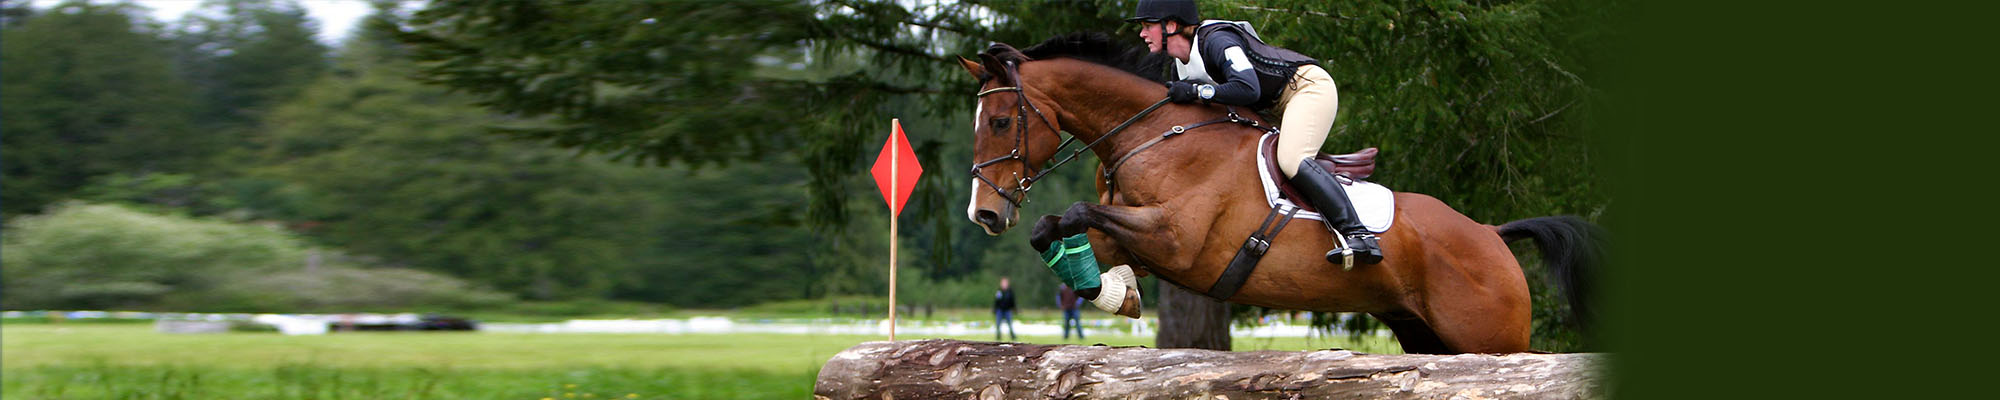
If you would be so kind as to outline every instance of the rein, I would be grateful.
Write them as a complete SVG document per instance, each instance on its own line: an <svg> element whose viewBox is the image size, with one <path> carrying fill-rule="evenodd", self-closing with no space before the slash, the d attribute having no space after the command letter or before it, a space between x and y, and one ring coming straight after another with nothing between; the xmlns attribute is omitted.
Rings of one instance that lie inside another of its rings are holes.
<svg viewBox="0 0 2000 400"><path fill-rule="evenodd" d="M1128 161L1134 158L1139 153L1167 139L1184 133L1189 130L1217 123L1230 122L1248 126L1269 132L1276 131L1275 128L1261 126L1257 121L1242 117L1236 111L1234 107L1227 107L1228 111L1227 115L1221 118L1185 125L1176 125L1160 135L1144 143L1121 156L1104 170L1102 178L1107 188L1107 193L1116 196L1114 174Z"/></svg>
<svg viewBox="0 0 2000 400"><path fill-rule="evenodd" d="M1024 86L1009 86L985 90L977 93L976 98L1002 92L1015 92L1017 97L1016 128L1016 146L1009 154L975 164L969 172L974 178L994 191L1018 209L1028 200L1026 196L1033 183L1045 178L1049 173L1075 159L1098 144L1112 138L1146 116L1169 103L1170 99L1164 98L1130 117L1098 138L1071 152L1067 157L1025 177L1017 177L1015 189L1004 189L981 174L982 167L1008 161L1020 160L1024 172L1030 171L1028 157L1024 152L1027 133L1026 114L1032 110L1052 131L1060 131L1025 95ZM1270 131L1276 129L1261 126L1256 121L1241 117L1231 106L1227 117L1185 125L1177 125L1153 139L1120 156L1105 169L1102 177L1108 188L1107 192L1115 193L1115 182L1113 178L1120 167L1139 153L1167 139L1193 129L1221 122L1233 122ZM1055 151L1059 153L1077 140L1077 136L1071 135L1063 140ZM1018 74L1009 62L1007 71L1019 83Z"/></svg>

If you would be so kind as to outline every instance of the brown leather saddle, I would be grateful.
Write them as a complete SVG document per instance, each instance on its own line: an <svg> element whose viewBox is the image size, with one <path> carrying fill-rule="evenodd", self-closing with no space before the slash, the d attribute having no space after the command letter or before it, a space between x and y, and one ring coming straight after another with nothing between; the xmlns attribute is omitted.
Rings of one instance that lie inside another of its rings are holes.
<svg viewBox="0 0 2000 400"><path fill-rule="evenodd" d="M1370 147L1351 154L1330 154L1322 153L1315 156L1315 161L1319 162L1325 169L1337 175L1349 178L1344 184L1352 184L1351 180L1365 179L1371 175L1374 169L1378 148ZM1275 145L1278 135L1265 135L1259 147L1271 180L1285 198L1293 199L1295 204L1307 211L1317 212L1308 201L1304 201L1302 194L1292 187L1279 168L1275 155Z"/></svg>

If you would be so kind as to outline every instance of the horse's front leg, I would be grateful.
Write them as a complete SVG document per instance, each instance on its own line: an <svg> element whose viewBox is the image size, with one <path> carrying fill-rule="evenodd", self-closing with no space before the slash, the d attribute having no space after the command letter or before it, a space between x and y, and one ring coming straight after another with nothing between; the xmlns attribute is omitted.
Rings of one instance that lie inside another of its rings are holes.
<svg viewBox="0 0 2000 400"><path fill-rule="evenodd" d="M1164 208L1108 205L1077 202L1066 210L1061 220L1065 231L1082 233L1087 229L1094 229L1101 232L1115 242L1117 246L1141 257L1148 264L1173 264L1181 259L1181 245L1170 231L1172 227L1166 221Z"/></svg>
<svg viewBox="0 0 2000 400"><path fill-rule="evenodd" d="M1030 234L1031 243L1058 276L1079 289L1077 294L1091 300L1101 309L1134 318L1140 315L1136 276L1129 265L1119 265L1091 280L1089 275L1097 272L1096 265L1125 261L1121 249L1154 260L1178 258L1179 244L1171 240L1172 235L1160 234L1166 227L1162 210L1157 207L1136 207L1103 205L1077 202L1061 216L1045 216L1036 223ZM1099 234L1096 240L1090 240L1086 233L1094 229Z"/></svg>

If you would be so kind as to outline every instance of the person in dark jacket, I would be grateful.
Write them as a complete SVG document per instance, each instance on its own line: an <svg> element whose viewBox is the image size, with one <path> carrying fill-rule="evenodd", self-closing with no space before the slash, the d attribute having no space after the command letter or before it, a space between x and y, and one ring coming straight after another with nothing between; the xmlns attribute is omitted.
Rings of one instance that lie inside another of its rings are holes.
<svg viewBox="0 0 2000 400"><path fill-rule="evenodd" d="M1016 307L1015 298L1010 286L1008 278L1003 277L1000 281L999 289L996 293L993 307L996 320L996 341L1000 341L1001 325L1005 326L1008 337L1012 340L1018 340L1013 328L1013 318Z"/></svg>
<svg viewBox="0 0 2000 400"><path fill-rule="evenodd" d="M1066 341L1069 336L1070 329L1074 327L1078 340L1084 340L1083 328L1080 319L1080 308L1084 300L1065 284L1061 284L1057 298L1063 313L1063 336Z"/></svg>
<svg viewBox="0 0 2000 400"><path fill-rule="evenodd" d="M1201 20L1194 0L1140 0L1134 17L1126 21L1141 23L1140 34L1154 54L1164 53L1174 58L1178 80L1169 83L1168 98L1176 103L1218 103L1271 111L1281 117L1281 133L1276 144L1277 163L1283 173L1320 213L1328 228L1335 233L1337 247L1325 256L1330 262L1345 265L1345 258L1351 254L1354 264L1375 264L1383 259L1375 236L1361 223L1339 179L1312 160L1326 140L1339 105L1336 85L1319 61L1293 51L1264 43L1247 21Z"/></svg>

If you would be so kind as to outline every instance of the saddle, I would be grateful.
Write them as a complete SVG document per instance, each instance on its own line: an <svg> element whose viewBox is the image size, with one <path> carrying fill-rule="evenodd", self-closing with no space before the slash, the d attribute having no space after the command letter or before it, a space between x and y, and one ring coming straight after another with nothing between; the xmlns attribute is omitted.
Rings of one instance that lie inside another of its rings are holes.
<svg viewBox="0 0 2000 400"><path fill-rule="evenodd" d="M1365 179L1371 175L1374 169L1378 148L1370 147L1357 152L1348 154L1317 154L1314 158L1325 170L1349 179L1342 183L1351 185L1353 180ZM1280 171L1275 154L1275 145L1278 135L1266 135L1259 146L1265 161L1264 167L1273 173L1267 174L1286 199L1304 199L1303 194L1293 187ZM1317 212L1308 201L1294 201L1306 211Z"/></svg>

